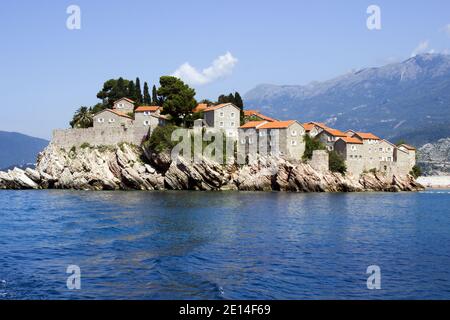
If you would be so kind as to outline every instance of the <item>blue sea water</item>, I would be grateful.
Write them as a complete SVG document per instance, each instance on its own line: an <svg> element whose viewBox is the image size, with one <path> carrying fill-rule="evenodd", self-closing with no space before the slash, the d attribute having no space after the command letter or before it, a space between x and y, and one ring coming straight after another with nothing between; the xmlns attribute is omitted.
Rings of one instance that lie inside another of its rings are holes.
<svg viewBox="0 0 450 320"><path fill-rule="evenodd" d="M0 299L450 299L450 191L429 191L418 193L369 193L321 194L210 192L84 192L48 191L0 191ZM81 290L69 290L65 284L69 275L65 271L70 264L81 268ZM381 268L381 290L368 290L366 269L372 264Z"/></svg>

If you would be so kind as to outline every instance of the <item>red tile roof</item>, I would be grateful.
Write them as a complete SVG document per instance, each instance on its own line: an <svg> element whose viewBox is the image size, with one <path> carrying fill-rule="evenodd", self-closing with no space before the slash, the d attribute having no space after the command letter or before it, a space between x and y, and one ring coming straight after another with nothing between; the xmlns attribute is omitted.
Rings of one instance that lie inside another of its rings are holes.
<svg viewBox="0 0 450 320"><path fill-rule="evenodd" d="M268 122L257 128L260 129L283 129L287 128L296 122L295 120L289 120L285 121L280 121Z"/></svg>
<svg viewBox="0 0 450 320"><path fill-rule="evenodd" d="M136 108L135 112L155 112L161 108L158 106L138 106L140 107Z"/></svg>
<svg viewBox="0 0 450 320"><path fill-rule="evenodd" d="M263 124L267 123L267 121L250 121L239 127L239 128L243 129L252 128L256 128L262 125Z"/></svg>
<svg viewBox="0 0 450 320"><path fill-rule="evenodd" d="M401 144L400 146L399 144L399 147L403 147L409 150L415 151L416 149L416 148L410 145L405 144Z"/></svg>
<svg viewBox="0 0 450 320"><path fill-rule="evenodd" d="M267 116L266 116L260 113L259 111L255 110L245 110L244 112L244 116L249 117L250 117L254 116L259 118L270 122L277 121L279 121L275 119Z"/></svg>
<svg viewBox="0 0 450 320"><path fill-rule="evenodd" d="M343 137L339 138L341 139L345 142L351 144L363 144L363 141L357 138L352 137L348 137L348 136L347 137Z"/></svg>
<svg viewBox="0 0 450 320"><path fill-rule="evenodd" d="M205 112L213 111L224 107L230 105L234 106L234 104L230 103L223 103L225 104L213 105L215 106L210 106L203 110ZM237 108L236 105L235 107Z"/></svg>
<svg viewBox="0 0 450 320"><path fill-rule="evenodd" d="M346 137L349 136L345 133L339 130L327 127L324 127L323 130L333 136L338 137Z"/></svg>
<svg viewBox="0 0 450 320"><path fill-rule="evenodd" d="M208 104L204 103L201 103L199 104L191 111L195 113L203 111L207 108L208 108Z"/></svg>
<svg viewBox="0 0 450 320"><path fill-rule="evenodd" d="M132 117L122 112L112 109L108 109L110 108L106 109L105 109L95 114L94 116L96 116L102 113L107 111L110 112L111 112L121 117L130 118L128 119L133 119Z"/></svg>
<svg viewBox="0 0 450 320"><path fill-rule="evenodd" d="M355 132L355 134L361 138L367 140L365 139L376 140L381 140L380 138L371 133L359 132Z"/></svg>
<svg viewBox="0 0 450 320"><path fill-rule="evenodd" d="M115 101L114 100L114 104L119 101L124 100L128 101L129 102L134 104L135 102L132 100L128 98L124 97L122 98Z"/></svg>

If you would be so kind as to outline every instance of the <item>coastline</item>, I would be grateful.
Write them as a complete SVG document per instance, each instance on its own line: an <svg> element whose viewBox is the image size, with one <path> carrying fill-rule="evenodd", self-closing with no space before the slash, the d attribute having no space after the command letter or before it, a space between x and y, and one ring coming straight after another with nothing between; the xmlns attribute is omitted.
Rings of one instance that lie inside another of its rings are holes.
<svg viewBox="0 0 450 320"><path fill-rule="evenodd" d="M243 166L235 163L221 164L206 158L195 164L181 157L176 161L172 161L168 153L157 153L132 145L125 144L117 148L83 148L67 151L52 144L40 154L36 169L16 169L0 173L0 189L54 189L77 190L140 190L144 191L159 190L226 191L261 191L270 192L274 191L303 193L322 192L384 192L421 191L425 188L410 175L403 176L387 175L381 172L367 172L357 176L330 171L327 169L315 167L308 163L300 162L292 162L279 157L256 157Z"/></svg>
<svg viewBox="0 0 450 320"><path fill-rule="evenodd" d="M421 176L423 177L419 177L416 181L428 189L442 189L449 190L450 188L450 176Z"/></svg>

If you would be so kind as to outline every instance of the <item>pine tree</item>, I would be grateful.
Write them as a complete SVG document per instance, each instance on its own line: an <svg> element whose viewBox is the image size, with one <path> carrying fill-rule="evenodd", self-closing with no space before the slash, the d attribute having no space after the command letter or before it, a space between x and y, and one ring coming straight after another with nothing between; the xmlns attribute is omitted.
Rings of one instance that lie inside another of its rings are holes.
<svg viewBox="0 0 450 320"><path fill-rule="evenodd" d="M137 76L136 80L135 89L135 100L137 104L141 104L143 100L141 88L140 81L140 80Z"/></svg>
<svg viewBox="0 0 450 320"><path fill-rule="evenodd" d="M145 82L144 85L143 102L146 105L150 105L152 103L151 98L149 91L149 88L147 82Z"/></svg>

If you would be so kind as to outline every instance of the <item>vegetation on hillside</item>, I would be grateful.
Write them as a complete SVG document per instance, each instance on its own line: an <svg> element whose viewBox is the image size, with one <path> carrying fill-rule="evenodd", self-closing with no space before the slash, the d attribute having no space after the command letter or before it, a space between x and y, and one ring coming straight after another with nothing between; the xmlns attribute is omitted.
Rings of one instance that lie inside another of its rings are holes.
<svg viewBox="0 0 450 320"><path fill-rule="evenodd" d="M415 165L412 169L410 173L415 179L416 179L422 175L422 171L420 167L421 166Z"/></svg>
<svg viewBox="0 0 450 320"><path fill-rule="evenodd" d="M159 126L155 128L149 138L144 144L145 147L153 151L160 153L160 152L169 151L179 142L176 141L172 141L172 133L177 129L179 129L179 127L172 125L165 126Z"/></svg>
<svg viewBox="0 0 450 320"><path fill-rule="evenodd" d="M92 109L84 106L78 109L75 113L73 118L70 124L72 128L85 128L92 127L93 123L93 114Z"/></svg>
<svg viewBox="0 0 450 320"><path fill-rule="evenodd" d="M157 90L157 94L161 100L163 109L162 113L171 116L171 120L174 125L186 125L186 118L192 111L196 107L197 103L195 99L195 90L191 88L180 79L172 76L164 76L160 78L160 86Z"/></svg>
<svg viewBox="0 0 450 320"><path fill-rule="evenodd" d="M344 159L335 151L331 151L330 153L329 151L329 167L330 171L334 172L338 172L344 174L346 173L347 169Z"/></svg>
<svg viewBox="0 0 450 320"><path fill-rule="evenodd" d="M307 133L304 137L305 145L305 151L303 157L303 161L311 160L312 159L313 151L316 150L325 150L326 146L316 137L312 138Z"/></svg>

